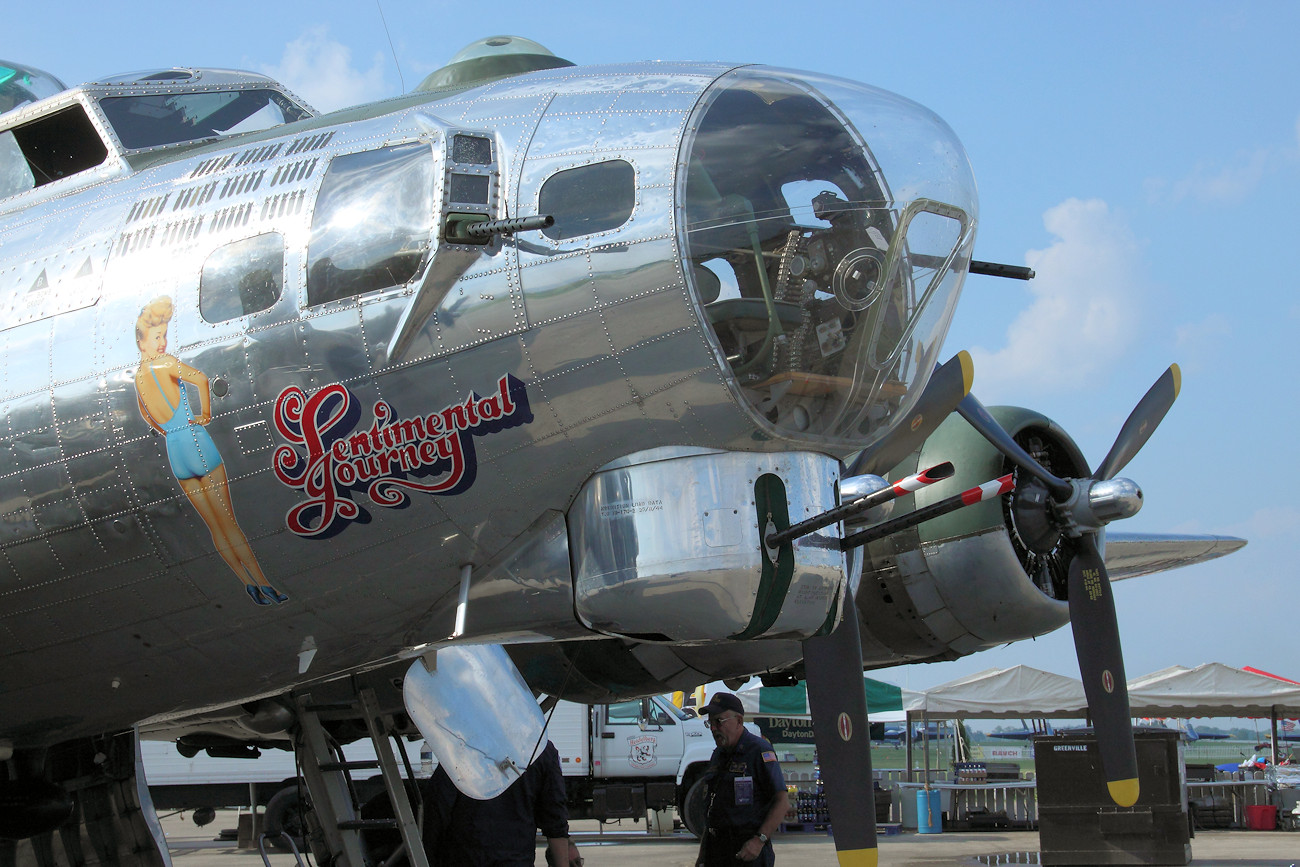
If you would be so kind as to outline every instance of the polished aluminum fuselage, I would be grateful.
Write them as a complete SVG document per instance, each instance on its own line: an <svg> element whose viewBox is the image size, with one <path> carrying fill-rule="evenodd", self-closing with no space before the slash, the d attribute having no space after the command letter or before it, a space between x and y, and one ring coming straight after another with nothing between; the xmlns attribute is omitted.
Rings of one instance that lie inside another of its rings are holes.
<svg viewBox="0 0 1300 867"><path fill-rule="evenodd" d="M778 452L806 448L757 431L727 382L683 277L673 202L681 140L689 115L706 87L728 67L657 64L536 74L439 98L425 94L150 160L138 172L88 185L52 184L0 204L0 280L7 302L0 401L6 423L0 493L1 734L19 743L48 741L123 726L146 717L226 704L385 659L452 634L461 564L474 565L466 639L519 641L592 636L575 615L568 570L492 569L525 544L539 544L594 470L647 444ZM498 242L472 256L399 359L388 352L410 303L438 266L404 287L308 308L304 288L314 198L329 158L398 142L428 142L442 174L449 130L482 130L497 143L494 215L536 214L539 182L556 168L617 156L637 171L633 217L618 232L563 241ZM472 483L454 496L411 495L403 509L365 505L366 516L325 539L304 538L286 528L286 516L306 495L276 477L277 397L293 386L307 394L342 384L361 407L357 430L369 429L375 404L384 400L398 418L423 417L496 390L506 376L523 383L531 421L473 437ZM142 359L134 328L143 304L162 294L174 299L168 351L213 381L211 434L224 460L236 517L271 582L292 601L278 606L251 606L170 471L164 441L141 417L134 378ZM284 293L270 310L211 324L198 314L198 280L206 258L218 244L269 232L284 235Z"/></svg>

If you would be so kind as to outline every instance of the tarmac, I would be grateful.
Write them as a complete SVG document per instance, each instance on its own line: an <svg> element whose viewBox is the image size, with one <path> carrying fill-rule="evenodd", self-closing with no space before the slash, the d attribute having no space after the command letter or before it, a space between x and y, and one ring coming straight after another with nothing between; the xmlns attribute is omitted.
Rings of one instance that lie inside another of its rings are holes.
<svg viewBox="0 0 1300 867"><path fill-rule="evenodd" d="M947 832L923 835L911 832L878 837L880 866L885 867L937 867L944 865L1039 864L1039 835L1032 831L1005 832ZM588 867L694 867L698 841L682 831L662 838L646 835L645 824L607 825L602 829L594 822L573 822L570 828ZM1300 867L1300 832L1274 831L1216 830L1197 831L1192 841L1192 864L1202 867ZM186 816L174 815L162 820L174 867L253 867L263 862L257 848L238 849L233 840L214 840L220 830L237 826L234 812L222 812L213 824L198 829ZM773 840L778 865L837 866L832 836L824 832L781 834ZM269 854L270 867L294 867L292 854ZM535 864L544 864L544 847L538 846ZM315 863L304 857L304 864Z"/></svg>

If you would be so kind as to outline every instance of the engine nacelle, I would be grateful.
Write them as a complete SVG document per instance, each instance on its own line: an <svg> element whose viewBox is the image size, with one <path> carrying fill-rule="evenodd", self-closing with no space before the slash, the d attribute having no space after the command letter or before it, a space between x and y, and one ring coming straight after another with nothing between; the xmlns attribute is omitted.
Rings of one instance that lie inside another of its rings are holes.
<svg viewBox="0 0 1300 867"><path fill-rule="evenodd" d="M857 603L863 635L864 663L869 667L912 661L948 659L1053 631L1070 621L1064 597L1069 555L1058 545L1045 554L1035 554L1021 538L1034 528L1020 527L1008 496L967 507L869 545ZM917 509L1010 472L1015 468L961 417L953 413L926 442L921 451L886 475L893 479L949 459L957 470L951 479L916 492L910 506ZM990 410L1004 428L1046 467L1061 477L1087 476L1087 464L1074 442L1055 422L1033 411L1014 407L998 407ZM1027 477L1020 474L1018 495L1029 494Z"/></svg>
<svg viewBox="0 0 1300 867"><path fill-rule="evenodd" d="M774 552L763 549L766 534L837 506L840 461L804 451L771 454L666 448L629 456L602 468L583 486L568 514L575 608L584 625L602 633L644 641L695 642L778 637L802 639L831 626L839 614L846 569L836 526L805 536Z"/></svg>

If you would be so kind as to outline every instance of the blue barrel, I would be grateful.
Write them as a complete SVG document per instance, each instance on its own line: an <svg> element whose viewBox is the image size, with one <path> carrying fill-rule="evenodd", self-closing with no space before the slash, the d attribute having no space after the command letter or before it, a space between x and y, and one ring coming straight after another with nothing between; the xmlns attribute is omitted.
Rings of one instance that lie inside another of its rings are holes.
<svg viewBox="0 0 1300 867"><path fill-rule="evenodd" d="M942 817L940 791L921 789L917 791L917 811L918 833L923 834L931 834L942 833Z"/></svg>

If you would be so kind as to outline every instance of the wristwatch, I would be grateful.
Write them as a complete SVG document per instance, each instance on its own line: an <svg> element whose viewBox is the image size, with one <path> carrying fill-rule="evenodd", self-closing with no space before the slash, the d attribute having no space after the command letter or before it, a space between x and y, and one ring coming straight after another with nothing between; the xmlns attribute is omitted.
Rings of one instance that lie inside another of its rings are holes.
<svg viewBox="0 0 1300 867"><path fill-rule="evenodd" d="M762 844L766 844L770 842L770 838L765 834L760 832L756 835Z"/></svg>

